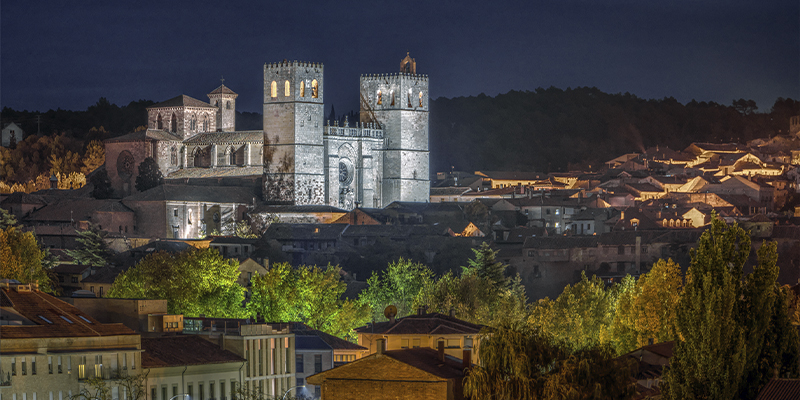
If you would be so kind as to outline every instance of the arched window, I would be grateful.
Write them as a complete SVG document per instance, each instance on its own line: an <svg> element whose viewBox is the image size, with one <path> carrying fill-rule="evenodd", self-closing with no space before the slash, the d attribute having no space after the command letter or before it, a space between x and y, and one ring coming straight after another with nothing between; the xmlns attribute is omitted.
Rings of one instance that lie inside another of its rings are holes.
<svg viewBox="0 0 800 400"><path fill-rule="evenodd" d="M203 132L208 132L209 130L209 124L208 115L204 115L203 122Z"/></svg>
<svg viewBox="0 0 800 400"><path fill-rule="evenodd" d="M233 166L236 165L236 155L235 151L233 147L229 147L228 151L229 155L229 165Z"/></svg>
<svg viewBox="0 0 800 400"><path fill-rule="evenodd" d="M271 86L271 96L272 98L276 98L277 96L277 85L276 81L272 81Z"/></svg>
<svg viewBox="0 0 800 400"><path fill-rule="evenodd" d="M171 132L177 132L177 118L175 114L175 113L172 114L171 123Z"/></svg>
<svg viewBox="0 0 800 400"><path fill-rule="evenodd" d="M226 109L229 109L227 110L231 109L231 102L229 101L227 101L226 105Z"/></svg>
<svg viewBox="0 0 800 400"><path fill-rule="evenodd" d="M379 89L377 92L377 105L381 105L382 103L382 93Z"/></svg>
<svg viewBox="0 0 800 400"><path fill-rule="evenodd" d="M186 149L185 145L180 148L179 160L179 164L180 168L184 168Z"/></svg>
<svg viewBox="0 0 800 400"><path fill-rule="evenodd" d="M311 82L312 88L312 97L314 98L318 98L318 84L317 80L312 80L312 84Z"/></svg>
<svg viewBox="0 0 800 400"><path fill-rule="evenodd" d="M407 107L411 108L412 106L411 98L412 96L412 90L410 89L408 90L407 103Z"/></svg>
<svg viewBox="0 0 800 400"><path fill-rule="evenodd" d="M178 163L178 159L177 148L172 146L170 159L172 167L173 166L176 166Z"/></svg>
<svg viewBox="0 0 800 400"><path fill-rule="evenodd" d="M286 80L284 85L285 87L285 96L287 97L291 96L290 86L290 82L287 80Z"/></svg>
<svg viewBox="0 0 800 400"><path fill-rule="evenodd" d="M305 97L305 81L301 81L300 90L300 97Z"/></svg>
<svg viewBox="0 0 800 400"><path fill-rule="evenodd" d="M391 93L391 104L389 105L394 106L395 104L395 92L393 91L389 92Z"/></svg>
<svg viewBox="0 0 800 400"><path fill-rule="evenodd" d="M190 130L192 131L196 131L197 129L197 116L194 114L193 114L190 121Z"/></svg>
<svg viewBox="0 0 800 400"><path fill-rule="evenodd" d="M162 117L159 112L157 118L157 122L156 129L160 130L163 129L163 124Z"/></svg>
<svg viewBox="0 0 800 400"><path fill-rule="evenodd" d="M423 107L423 93L421 92L419 92L419 107Z"/></svg>

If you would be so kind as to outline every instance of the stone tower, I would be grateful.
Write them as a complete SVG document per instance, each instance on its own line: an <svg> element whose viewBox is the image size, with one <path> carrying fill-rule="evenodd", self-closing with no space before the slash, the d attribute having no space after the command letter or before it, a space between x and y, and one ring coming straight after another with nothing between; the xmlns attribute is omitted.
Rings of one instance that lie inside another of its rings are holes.
<svg viewBox="0 0 800 400"><path fill-rule="evenodd" d="M218 88L208 94L209 99L209 103L217 108L216 125L218 130L225 132L231 132L235 131L235 101L238 95L222 83Z"/></svg>
<svg viewBox="0 0 800 400"><path fill-rule="evenodd" d="M263 156L264 169L263 182L263 192L265 201L300 205L325 203L325 187L323 139L323 64L292 61L284 62L264 64L264 97L263 120L264 139Z"/></svg>
<svg viewBox="0 0 800 400"><path fill-rule="evenodd" d="M361 96L361 123L378 123L384 129L385 147L382 170L381 206L385 206L394 201L428 202L430 193L429 170L429 120L428 109L429 103L428 76L416 73L416 61L408 56L401 62L400 74L362 75L360 84Z"/></svg>

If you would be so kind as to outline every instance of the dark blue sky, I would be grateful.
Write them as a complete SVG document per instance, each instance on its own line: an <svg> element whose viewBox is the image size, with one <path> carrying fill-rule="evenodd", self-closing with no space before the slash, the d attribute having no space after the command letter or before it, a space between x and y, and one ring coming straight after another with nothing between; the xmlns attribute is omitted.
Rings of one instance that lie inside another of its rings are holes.
<svg viewBox="0 0 800 400"><path fill-rule="evenodd" d="M358 107L359 74L396 72L407 50L418 60L418 72L429 75L432 98L504 93L510 90L533 90L539 87L595 86L606 92L629 92L645 98L674 97L680 101L714 101L727 104L738 98L755 99L761 111L767 111L778 96L800 99L800 7L797 0L754 1L716 0L647 1L643 0L469 1L395 1L391 2L271 1L25 1L0 2L0 105L17 109L44 110L57 108L83 110L102 96L121 106L139 98L160 101L183 94L207 101L206 93L218 86L220 75L238 95L238 110L261 112L263 63L287 59L325 63L325 100L328 111L333 103L339 113Z"/></svg>

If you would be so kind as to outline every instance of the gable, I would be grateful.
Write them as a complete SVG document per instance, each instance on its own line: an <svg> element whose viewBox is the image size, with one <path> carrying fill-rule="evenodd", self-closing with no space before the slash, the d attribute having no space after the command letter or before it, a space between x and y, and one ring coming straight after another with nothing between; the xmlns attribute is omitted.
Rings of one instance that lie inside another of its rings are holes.
<svg viewBox="0 0 800 400"><path fill-rule="evenodd" d="M446 380L432 374L406 364L386 355L380 355L374 354L366 357L308 377L307 380L310 384L321 385L323 381L327 379L336 380L372 380L379 379L383 381L424 381L433 382Z"/></svg>

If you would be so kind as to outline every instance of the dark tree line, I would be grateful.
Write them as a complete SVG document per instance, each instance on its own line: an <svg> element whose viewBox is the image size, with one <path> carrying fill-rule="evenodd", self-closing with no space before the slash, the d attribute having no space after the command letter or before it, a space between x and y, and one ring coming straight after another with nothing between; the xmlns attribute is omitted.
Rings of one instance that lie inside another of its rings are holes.
<svg viewBox="0 0 800 400"><path fill-rule="evenodd" d="M430 117L431 171L444 171L454 167L458 170L526 170L544 172L572 169L595 170L606 161L623 154L658 145L681 150L693 142L741 142L788 132L789 117L800 114L800 102L779 98L771 108L754 113L758 108L752 100L736 99L728 106L712 102L690 102L684 105L673 98L646 100L631 94L607 94L595 88L584 87L564 90L552 87L533 91L513 91L493 97L482 94L476 97L438 98L430 103Z"/></svg>

